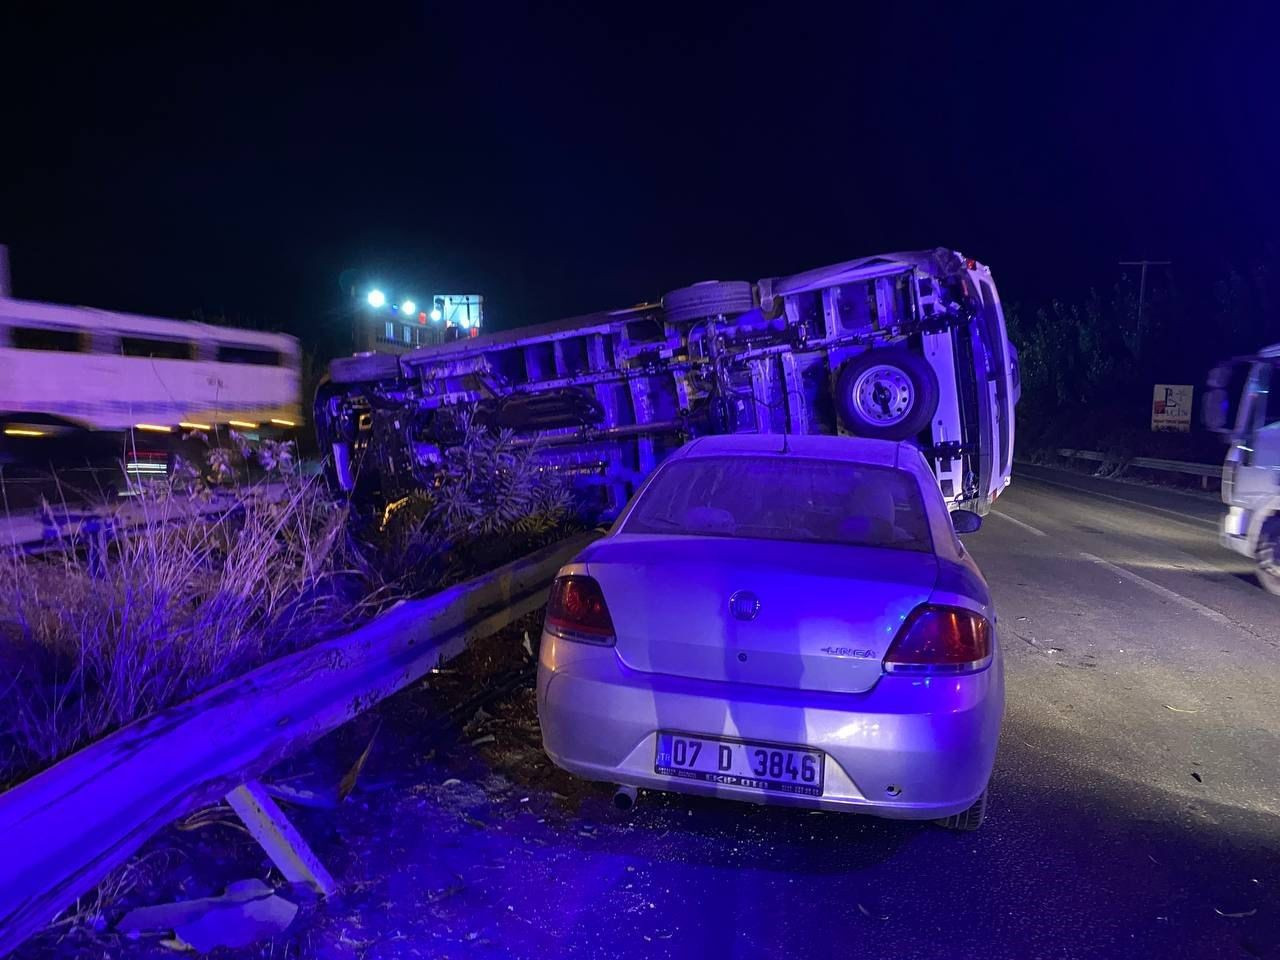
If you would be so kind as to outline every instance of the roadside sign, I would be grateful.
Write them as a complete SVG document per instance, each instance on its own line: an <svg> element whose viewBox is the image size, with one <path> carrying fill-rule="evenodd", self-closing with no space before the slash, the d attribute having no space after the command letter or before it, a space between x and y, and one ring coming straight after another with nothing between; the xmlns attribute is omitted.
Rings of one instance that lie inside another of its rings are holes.
<svg viewBox="0 0 1280 960"><path fill-rule="evenodd" d="M1193 390L1192 385L1173 385L1157 384L1154 389L1151 425L1153 431L1189 432L1192 412Z"/></svg>

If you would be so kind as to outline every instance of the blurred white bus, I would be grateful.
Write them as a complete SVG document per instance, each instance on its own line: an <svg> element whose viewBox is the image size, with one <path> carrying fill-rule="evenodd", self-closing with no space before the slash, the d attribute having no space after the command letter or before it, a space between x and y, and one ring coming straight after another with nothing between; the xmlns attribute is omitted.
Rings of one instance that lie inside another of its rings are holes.
<svg viewBox="0 0 1280 960"><path fill-rule="evenodd" d="M297 340L286 335L0 297L0 460L7 463L40 461L55 464L120 457L125 449L146 448L154 471L158 456L192 433L214 435L232 430L251 436L287 433L302 424L300 354ZM133 458L137 468L144 458Z"/></svg>

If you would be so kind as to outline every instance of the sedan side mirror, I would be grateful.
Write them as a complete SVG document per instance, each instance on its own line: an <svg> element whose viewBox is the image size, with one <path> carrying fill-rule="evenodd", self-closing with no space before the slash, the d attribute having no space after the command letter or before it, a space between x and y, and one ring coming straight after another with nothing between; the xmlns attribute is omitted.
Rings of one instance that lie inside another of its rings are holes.
<svg viewBox="0 0 1280 960"><path fill-rule="evenodd" d="M959 509L951 512L951 519L956 533L962 535L976 532L981 528L983 520L979 514L969 510Z"/></svg>

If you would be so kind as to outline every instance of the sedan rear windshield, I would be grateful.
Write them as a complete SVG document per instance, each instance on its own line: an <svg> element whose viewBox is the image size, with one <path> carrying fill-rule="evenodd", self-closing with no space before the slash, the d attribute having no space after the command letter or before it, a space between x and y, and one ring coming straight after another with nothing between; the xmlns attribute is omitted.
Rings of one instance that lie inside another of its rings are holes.
<svg viewBox="0 0 1280 960"><path fill-rule="evenodd" d="M927 552L933 549L919 484L911 474L897 469L845 462L785 456L726 456L675 460L662 468L645 490L624 524L622 533L731 537L883 547Z"/></svg>

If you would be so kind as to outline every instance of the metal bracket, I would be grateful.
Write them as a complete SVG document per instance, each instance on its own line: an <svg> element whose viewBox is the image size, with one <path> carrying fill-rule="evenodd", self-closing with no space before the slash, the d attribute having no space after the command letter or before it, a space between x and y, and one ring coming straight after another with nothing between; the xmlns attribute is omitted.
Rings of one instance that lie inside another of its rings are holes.
<svg viewBox="0 0 1280 960"><path fill-rule="evenodd" d="M226 800L240 818L250 834L260 845L288 881L307 883L322 896L329 897L338 893L338 885L275 801L258 781L248 781L226 795Z"/></svg>

